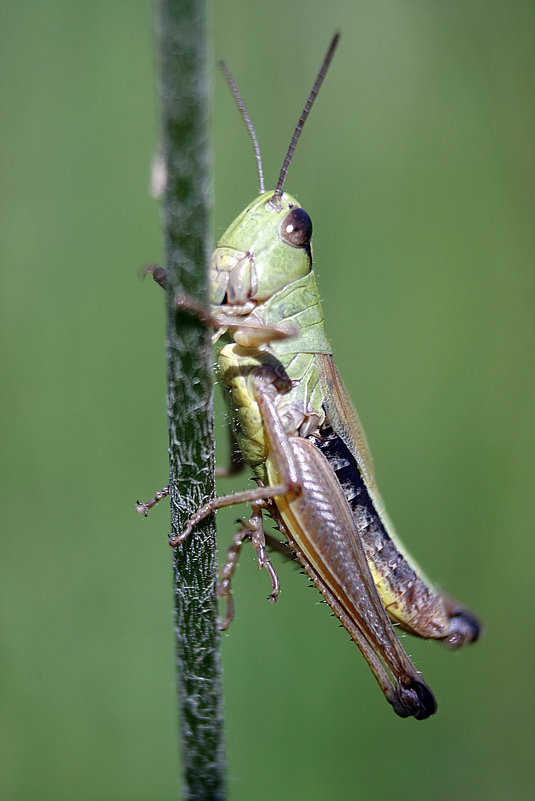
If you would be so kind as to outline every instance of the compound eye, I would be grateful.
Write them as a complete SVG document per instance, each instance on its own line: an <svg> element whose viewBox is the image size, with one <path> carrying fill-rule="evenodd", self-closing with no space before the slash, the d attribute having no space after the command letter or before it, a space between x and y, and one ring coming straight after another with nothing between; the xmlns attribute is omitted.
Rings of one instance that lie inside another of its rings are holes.
<svg viewBox="0 0 535 801"><path fill-rule="evenodd" d="M282 240L291 246L297 248L304 248L309 244L312 234L312 223L308 214L301 208L296 208L289 212L279 225L279 234Z"/></svg>

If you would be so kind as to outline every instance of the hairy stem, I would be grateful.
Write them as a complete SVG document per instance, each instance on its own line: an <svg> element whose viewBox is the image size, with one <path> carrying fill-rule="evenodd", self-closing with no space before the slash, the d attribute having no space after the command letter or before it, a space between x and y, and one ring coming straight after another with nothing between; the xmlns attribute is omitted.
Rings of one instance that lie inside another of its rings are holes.
<svg viewBox="0 0 535 801"><path fill-rule="evenodd" d="M186 295L207 306L207 266L211 247L210 210L210 156L207 131L210 90L207 65L207 14L205 0L160 0L159 9L163 158L167 175L164 204L168 312L167 353L171 520L173 534L178 536L191 513L214 494L213 424L210 333L195 315L185 310L175 311L176 295ZM211 516L196 527L186 542L174 551L174 585L178 693L185 794L187 799L221 799L225 798L221 677L215 588L217 571L214 520Z"/></svg>

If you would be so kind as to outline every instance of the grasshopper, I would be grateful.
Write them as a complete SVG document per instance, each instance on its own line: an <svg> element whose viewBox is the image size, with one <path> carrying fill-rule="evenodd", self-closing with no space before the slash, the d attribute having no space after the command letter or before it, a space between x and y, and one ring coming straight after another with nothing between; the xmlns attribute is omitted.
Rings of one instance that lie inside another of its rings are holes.
<svg viewBox="0 0 535 801"><path fill-rule="evenodd" d="M241 462L251 467L258 487L210 500L191 517L180 535L169 538L173 547L183 542L200 520L218 509L240 503L251 504L251 518L242 521L223 567L219 595L227 600L227 613L221 628L226 628L233 617L231 581L243 543L250 540L257 553L258 566L267 570L272 586L270 600L275 603L281 586L266 549L266 541L297 559L364 655L382 691L399 716L425 719L436 711L436 699L404 651L392 624L420 637L438 639L453 647L477 640L481 627L473 615L434 588L402 551L386 513L378 491L368 445L357 414L333 360L312 265L312 221L296 199L282 190L299 136L330 65L340 34L334 35L291 140L275 189L266 192L257 137L233 78L225 64L221 64L252 138L258 163L260 193L225 231L212 257L210 268L211 311L207 312L182 297L176 307L189 308L215 329L214 342L222 341L217 354L218 375L225 394ZM263 530L263 513L271 517L288 543L282 546ZM138 511L144 514L169 492L167 487L146 503L138 503ZM153 277L163 284L160 272Z"/></svg>

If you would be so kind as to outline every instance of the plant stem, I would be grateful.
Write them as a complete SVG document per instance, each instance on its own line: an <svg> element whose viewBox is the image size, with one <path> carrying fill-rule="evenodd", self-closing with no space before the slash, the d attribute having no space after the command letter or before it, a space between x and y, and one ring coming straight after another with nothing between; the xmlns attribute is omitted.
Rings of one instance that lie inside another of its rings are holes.
<svg viewBox="0 0 535 801"><path fill-rule="evenodd" d="M171 518L173 534L179 534L191 513L214 494L213 413L210 331L190 311L175 312L174 301L177 295L186 295L207 306L207 266L211 248L210 207L210 156L208 142L208 112L210 92L207 64L207 14L205 0L159 0L163 156L167 174L164 209L168 296L167 354ZM205 801L225 798L222 697L216 598L215 591L217 565L213 516L196 527L189 539L174 552L174 581L178 698L186 798Z"/></svg>

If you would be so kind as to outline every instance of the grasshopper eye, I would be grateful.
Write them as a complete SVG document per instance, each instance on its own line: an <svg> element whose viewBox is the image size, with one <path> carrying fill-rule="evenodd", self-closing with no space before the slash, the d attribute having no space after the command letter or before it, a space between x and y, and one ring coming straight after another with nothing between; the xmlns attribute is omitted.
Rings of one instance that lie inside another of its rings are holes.
<svg viewBox="0 0 535 801"><path fill-rule="evenodd" d="M312 223L308 214L301 208L296 208L289 212L279 225L279 234L282 240L291 246L297 248L304 248L309 244L312 234Z"/></svg>

